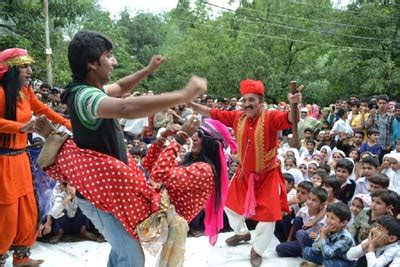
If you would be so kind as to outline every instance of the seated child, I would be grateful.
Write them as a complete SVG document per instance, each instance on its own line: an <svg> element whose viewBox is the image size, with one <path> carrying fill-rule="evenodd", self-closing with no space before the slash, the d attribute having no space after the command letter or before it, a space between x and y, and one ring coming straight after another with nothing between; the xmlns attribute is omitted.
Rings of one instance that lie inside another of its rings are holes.
<svg viewBox="0 0 400 267"><path fill-rule="evenodd" d="M313 242L311 247L309 246L304 247L302 255L305 260L321 265L322 263L324 267L341 267L354 266L354 262L348 259L346 256L347 251L355 244L350 233L346 230L346 226L351 217L350 208L342 202L337 202L329 205L326 210L326 225L321 228L318 238Z"/></svg>
<svg viewBox="0 0 400 267"><path fill-rule="evenodd" d="M285 242L291 240L288 238L294 238L289 236L291 226L296 214L307 200L310 191L313 187L312 183L308 181L303 181L297 185L296 194L294 198L288 198L288 204L290 208L290 212L283 215L282 220L276 223L275 231L274 233L280 242ZM289 173L284 173L285 181L287 177L294 177Z"/></svg>
<svg viewBox="0 0 400 267"><path fill-rule="evenodd" d="M349 231L354 238L357 244L368 238L369 230L374 226L376 221L379 217L384 215L391 214L394 207L398 198L398 196L396 192L386 189L379 189L372 194L371 208L362 210L355 219L353 224L349 227Z"/></svg>
<svg viewBox="0 0 400 267"><path fill-rule="evenodd" d="M392 262L396 255L400 251L400 247L398 242L400 237L400 223L395 217L388 215L384 215L377 219L377 225L371 229L368 238L358 245L351 248L347 253L347 257L352 260L357 260L365 255L367 260L368 266L386 266Z"/></svg>
<svg viewBox="0 0 400 267"><path fill-rule="evenodd" d="M379 161L377 157L368 155L366 156L362 156L361 165L362 163L362 173L363 177L357 179L356 184L355 195L360 194L368 194L369 190L369 178L373 175L377 173L378 173Z"/></svg>
<svg viewBox="0 0 400 267"><path fill-rule="evenodd" d="M367 141L362 144L359 150L361 154L366 151L368 151L372 153L379 158L379 157L382 152L382 144L379 143L379 131L373 128L372 128L367 131Z"/></svg>
<svg viewBox="0 0 400 267"><path fill-rule="evenodd" d="M390 181L389 177L386 175L382 173L376 173L369 178L369 193L371 194L380 189L386 189L389 187Z"/></svg>
<svg viewBox="0 0 400 267"><path fill-rule="evenodd" d="M317 170L315 174L311 177L311 182L312 182L314 187L322 186L322 183L323 185L325 179L328 178L328 174L324 171L326 170Z"/></svg>
<svg viewBox="0 0 400 267"><path fill-rule="evenodd" d="M296 240L286 242L279 244L276 248L277 254L281 257L297 257L301 256L303 246L311 246L313 239L315 239L320 228L322 223L321 222L324 216L325 210L325 206L327 198L327 192L321 187L313 187L310 192L307 199L306 206L300 209L295 218L291 229L291 233L295 233L296 237ZM307 230L302 230L303 225L307 227Z"/></svg>
<svg viewBox="0 0 400 267"><path fill-rule="evenodd" d="M350 208L352 215L352 217L347 226L348 228L353 224L354 220L360 213L363 209L368 208L369 208L371 204L371 200L370 196L363 194L359 194L354 197L351 203L351 207Z"/></svg>
<svg viewBox="0 0 400 267"><path fill-rule="evenodd" d="M336 197L336 195L340 192L340 188L341 184L339 180L335 177L333 176L325 178L322 187L327 191L328 195L327 201L327 205L340 201Z"/></svg>
<svg viewBox="0 0 400 267"><path fill-rule="evenodd" d="M349 159L341 159L336 162L335 173L336 178L340 181L341 186L340 190L336 196L337 198L345 204L348 205L354 194L356 186L356 184L354 180L350 179L350 176L353 171L354 165Z"/></svg>
<svg viewBox="0 0 400 267"><path fill-rule="evenodd" d="M90 223L89 219L85 216L79 208L75 196L76 190L71 184L67 183L62 183L58 182L53 190L52 205L50 212L52 219L52 234L54 235L49 241L50 243L55 244L59 242L64 234L79 234L86 239L95 241L98 238L93 234L88 231Z"/></svg>
<svg viewBox="0 0 400 267"><path fill-rule="evenodd" d="M390 189L394 190L395 191L399 194L400 194L400 153L389 153L388 156L390 164L391 174L389 178L390 178Z"/></svg>

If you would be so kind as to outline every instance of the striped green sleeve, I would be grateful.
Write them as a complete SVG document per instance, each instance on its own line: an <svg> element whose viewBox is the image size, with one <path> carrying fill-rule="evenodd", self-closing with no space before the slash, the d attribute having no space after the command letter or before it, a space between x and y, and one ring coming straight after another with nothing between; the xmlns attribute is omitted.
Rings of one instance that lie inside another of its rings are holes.
<svg viewBox="0 0 400 267"><path fill-rule="evenodd" d="M79 119L84 126L90 129L95 129L99 126L101 122L101 118L98 118L97 114L97 110L100 102L107 96L103 91L97 88L93 87L88 87L79 91L75 97L75 109L77 116L78 114Z"/></svg>

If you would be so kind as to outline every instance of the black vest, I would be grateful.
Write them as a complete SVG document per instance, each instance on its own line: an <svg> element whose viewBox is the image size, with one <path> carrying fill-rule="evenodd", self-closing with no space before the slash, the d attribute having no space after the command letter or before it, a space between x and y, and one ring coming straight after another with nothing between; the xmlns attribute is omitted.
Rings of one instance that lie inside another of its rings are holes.
<svg viewBox="0 0 400 267"><path fill-rule="evenodd" d="M89 86L82 84L74 84L74 86L68 88L63 96L63 102L67 104L69 116L72 124L73 140L79 148L89 149L106 154L120 160L126 164L128 163L127 155L122 133L121 129L117 120L115 119L99 119L98 124L90 129L85 126L80 120L76 112L75 103L75 97L77 93L89 87Z"/></svg>

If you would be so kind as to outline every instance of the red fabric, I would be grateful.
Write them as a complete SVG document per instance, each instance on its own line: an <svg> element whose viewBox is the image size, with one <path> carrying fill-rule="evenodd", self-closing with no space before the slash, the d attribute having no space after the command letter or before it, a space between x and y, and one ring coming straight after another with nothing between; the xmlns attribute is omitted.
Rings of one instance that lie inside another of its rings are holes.
<svg viewBox="0 0 400 267"><path fill-rule="evenodd" d="M207 163L201 162L194 163L189 166L178 166L176 159L181 148L181 146L173 140L164 150L157 159L152 167L151 178L156 182L162 183L166 186L171 202L175 206L177 213L189 222L196 216L204 206L214 189L214 177L211 166Z"/></svg>
<svg viewBox="0 0 400 267"><path fill-rule="evenodd" d="M256 202L255 213L256 214L250 218L259 221L270 222L280 220L282 212L288 210L284 178L279 167L270 170L262 174L259 179L254 181L254 193ZM243 151L247 150L245 162L241 162L230 184L226 206L239 214L245 216L245 212L244 203L246 203L246 195L250 180L250 175L255 172L255 147L261 144L255 144L255 132L258 121L258 117L252 120L247 119L246 121L242 147L237 147ZM264 123L264 132L267 137L268 142L263 145L270 149L277 149L278 145L278 131L289 128L288 113L274 110L270 111L263 111L270 113L269 120ZM224 111L213 109L211 111L211 117L222 122L227 126L233 128L236 135L237 131L238 122L244 111Z"/></svg>
<svg viewBox="0 0 400 267"><path fill-rule="evenodd" d="M28 54L27 50L18 48L9 48L11 49L2 50L4 51L0 52L0 79L1 81L5 73L9 70L9 66L3 63L6 61L13 58L20 56L27 56Z"/></svg>
<svg viewBox="0 0 400 267"><path fill-rule="evenodd" d="M132 236L138 238L134 227L149 216L159 204L159 195L153 187L146 183L146 179L143 173L136 164L127 165L120 161L107 155L91 150L78 148L70 138L62 147L56 158L55 164L45 169L46 173L51 177L57 180L64 181L70 181L84 197L98 208L106 212L110 212L122 223L124 227Z"/></svg>
<svg viewBox="0 0 400 267"><path fill-rule="evenodd" d="M91 150L78 148L72 140L68 140L62 147L56 158L55 164L45 169L47 174L57 180L64 181L70 181L85 198L101 210L112 213L123 225L126 230L133 236L137 238L135 227L152 213L158 209L160 199L158 191L151 185L147 183L144 174L132 159L129 166L110 156ZM176 157L181 148L174 140L160 155L162 149L160 145L153 144L144 160L143 166L152 172L153 179L157 182L163 183L167 188L171 203L175 205L176 211L188 221L192 220L204 206L205 201L209 198L214 187L213 173L209 164L205 163L196 163L186 167L177 167Z"/></svg>
<svg viewBox="0 0 400 267"><path fill-rule="evenodd" d="M265 91L263 82L254 80L242 80L240 83L240 91L242 96L246 95L244 94L252 93L262 95L264 95Z"/></svg>

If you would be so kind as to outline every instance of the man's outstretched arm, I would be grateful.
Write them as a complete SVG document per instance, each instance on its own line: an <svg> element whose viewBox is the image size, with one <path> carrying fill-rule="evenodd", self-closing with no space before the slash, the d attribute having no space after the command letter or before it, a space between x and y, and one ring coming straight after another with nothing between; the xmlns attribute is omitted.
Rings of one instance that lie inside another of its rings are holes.
<svg viewBox="0 0 400 267"><path fill-rule="evenodd" d="M207 91L207 82L205 79L197 77L193 77L183 89L159 95L147 96L129 97L124 99L107 96L100 100L97 109L96 116L99 118L121 118L132 119L145 117L167 109L180 103L188 103Z"/></svg>
<svg viewBox="0 0 400 267"><path fill-rule="evenodd" d="M114 83L106 86L107 88L107 95L114 97L119 97L126 93L129 93L140 81L144 79L150 74L159 68L159 67L165 60L164 56L157 55L153 56L149 64L149 65L138 71L134 73L124 77L120 79Z"/></svg>
<svg viewBox="0 0 400 267"><path fill-rule="evenodd" d="M204 105L199 104L194 102L191 102L187 105L190 107L196 112L197 112L207 117L211 117L211 108L208 107Z"/></svg>

